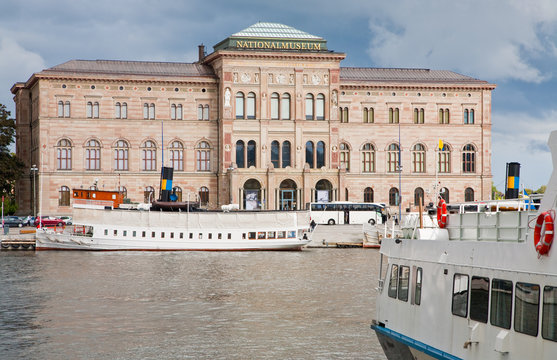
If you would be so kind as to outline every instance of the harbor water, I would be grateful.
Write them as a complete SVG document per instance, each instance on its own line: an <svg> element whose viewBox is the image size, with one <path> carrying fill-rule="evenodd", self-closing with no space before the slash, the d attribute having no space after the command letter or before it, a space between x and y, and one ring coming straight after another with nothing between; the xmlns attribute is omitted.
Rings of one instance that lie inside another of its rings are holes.
<svg viewBox="0 0 557 360"><path fill-rule="evenodd" d="M379 261L379 252L369 249L325 249L312 248L297 252L122 252L0 251L0 353L2 359L386 359L370 326L374 313Z"/></svg>

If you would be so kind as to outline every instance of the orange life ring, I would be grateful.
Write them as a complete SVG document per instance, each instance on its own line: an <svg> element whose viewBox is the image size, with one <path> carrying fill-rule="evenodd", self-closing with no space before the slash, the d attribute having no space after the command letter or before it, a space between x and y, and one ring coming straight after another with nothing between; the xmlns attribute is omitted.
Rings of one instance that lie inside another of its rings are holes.
<svg viewBox="0 0 557 360"><path fill-rule="evenodd" d="M537 219L536 224L534 231L534 236L535 248L539 255L544 255L548 253L550 249L553 240L554 234L554 226L553 219L549 211L547 211L540 214ZM542 228L544 228L543 235L542 234Z"/></svg>
<svg viewBox="0 0 557 360"><path fill-rule="evenodd" d="M445 228L447 224L447 206L445 200L441 197L437 206L437 221L440 228Z"/></svg>

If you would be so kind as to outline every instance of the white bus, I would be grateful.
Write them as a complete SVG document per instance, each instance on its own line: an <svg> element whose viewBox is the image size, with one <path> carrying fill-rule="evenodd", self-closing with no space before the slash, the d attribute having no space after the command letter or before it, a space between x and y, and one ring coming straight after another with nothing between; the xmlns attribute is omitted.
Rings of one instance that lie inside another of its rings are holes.
<svg viewBox="0 0 557 360"><path fill-rule="evenodd" d="M337 202L313 202L309 203L310 217L316 224L327 224L331 225L338 224L360 224L369 223L373 225L382 223L387 214L385 204L371 203Z"/></svg>

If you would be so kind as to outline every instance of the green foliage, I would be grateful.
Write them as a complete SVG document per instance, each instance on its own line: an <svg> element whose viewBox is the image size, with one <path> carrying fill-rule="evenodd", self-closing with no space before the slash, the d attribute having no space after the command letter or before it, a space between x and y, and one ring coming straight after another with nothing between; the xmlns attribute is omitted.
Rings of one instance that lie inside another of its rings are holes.
<svg viewBox="0 0 557 360"><path fill-rule="evenodd" d="M0 187L0 194L7 196L13 199L13 188L16 180L18 180L24 173L25 164L13 154L9 152L9 146L13 143L15 134L15 120L10 117L10 112L6 110L6 106L0 103Z"/></svg>
<svg viewBox="0 0 557 360"><path fill-rule="evenodd" d="M4 202L4 215L13 215L17 211L18 207L16 202L15 199L11 199L10 197L5 197Z"/></svg>
<svg viewBox="0 0 557 360"><path fill-rule="evenodd" d="M536 193L540 194L544 194L546 190L546 185L542 185L540 188L535 191Z"/></svg>
<svg viewBox="0 0 557 360"><path fill-rule="evenodd" d="M492 182L492 200L499 200L504 198L504 194L498 190L494 184Z"/></svg>

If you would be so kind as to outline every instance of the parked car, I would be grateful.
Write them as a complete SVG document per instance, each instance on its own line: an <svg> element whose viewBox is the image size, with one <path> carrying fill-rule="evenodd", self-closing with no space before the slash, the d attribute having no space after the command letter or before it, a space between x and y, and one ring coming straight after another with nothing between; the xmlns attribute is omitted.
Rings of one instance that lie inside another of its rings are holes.
<svg viewBox="0 0 557 360"><path fill-rule="evenodd" d="M23 226L23 222L19 217L15 216L4 216L3 221L4 219L4 226L7 227L21 227ZM2 225L0 221L0 223L0 228Z"/></svg>
<svg viewBox="0 0 557 360"><path fill-rule="evenodd" d="M71 216L61 216L60 219L62 219L65 223L67 225L72 225L72 221L73 221Z"/></svg>
<svg viewBox="0 0 557 360"><path fill-rule="evenodd" d="M26 226L30 226L34 225L35 217L33 216L27 216L25 217L20 217L23 222L23 225Z"/></svg>
<svg viewBox="0 0 557 360"><path fill-rule="evenodd" d="M34 225L38 226L41 222L42 226L64 226L65 222L60 218L52 216L42 216L41 215L40 220L38 216L35 220Z"/></svg>

